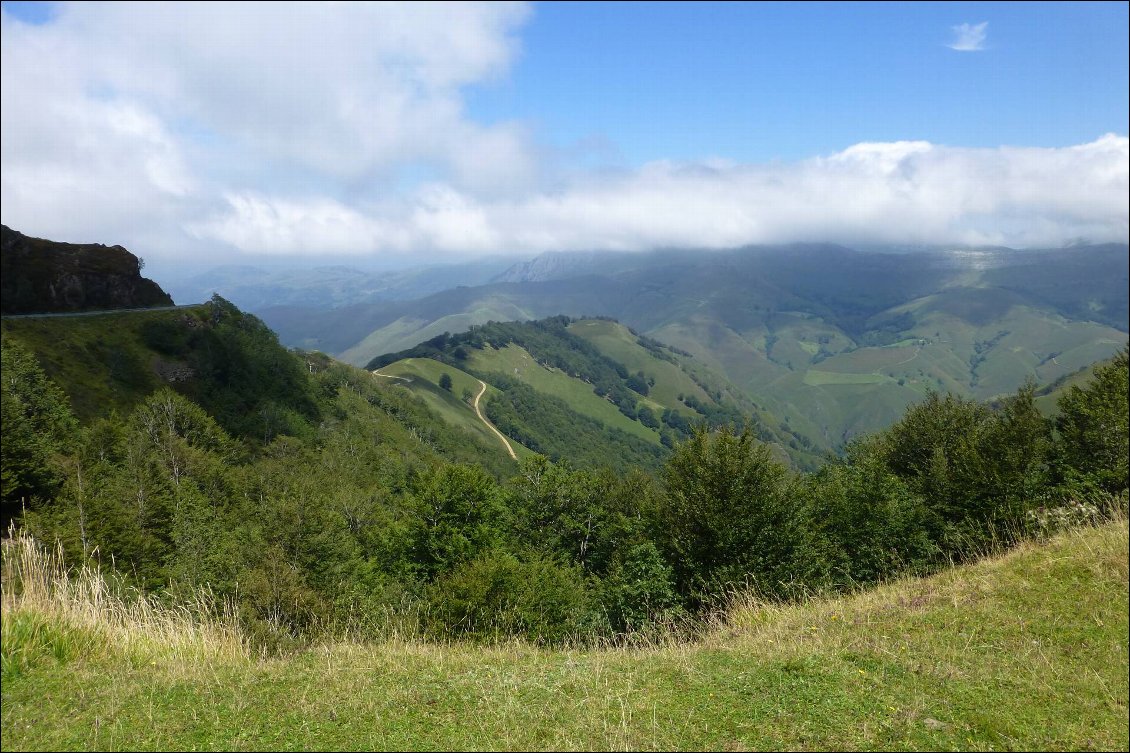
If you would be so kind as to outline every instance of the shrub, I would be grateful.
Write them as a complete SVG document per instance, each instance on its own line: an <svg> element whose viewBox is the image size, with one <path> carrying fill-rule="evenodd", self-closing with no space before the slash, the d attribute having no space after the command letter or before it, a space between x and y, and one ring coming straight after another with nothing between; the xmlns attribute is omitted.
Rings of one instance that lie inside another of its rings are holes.
<svg viewBox="0 0 1130 753"><path fill-rule="evenodd" d="M776 593L792 556L794 534L789 513L787 470L773 458L769 447L757 441L748 428L739 434L726 427L714 434L698 428L691 438L676 448L663 473L667 493L656 511L657 538L674 569L678 591L693 604L703 605L734 587L752 580L766 593Z"/></svg>
<svg viewBox="0 0 1130 753"><path fill-rule="evenodd" d="M1128 457L1130 453L1130 426L1128 422L1128 376L1128 349L1124 350L1109 363L1095 369L1093 380L1085 387L1074 386L1059 400L1060 414L1056 426L1061 440L1060 466L1062 475L1069 481L1082 481L1114 493L1128 487Z"/></svg>
<svg viewBox="0 0 1130 753"><path fill-rule="evenodd" d="M428 590L426 626L430 632L446 636L460 636L486 639L519 636L539 644L560 643L592 633L595 620L583 579L578 568L559 565L549 560L538 558L523 562L508 552L492 551L460 566L437 580Z"/></svg>

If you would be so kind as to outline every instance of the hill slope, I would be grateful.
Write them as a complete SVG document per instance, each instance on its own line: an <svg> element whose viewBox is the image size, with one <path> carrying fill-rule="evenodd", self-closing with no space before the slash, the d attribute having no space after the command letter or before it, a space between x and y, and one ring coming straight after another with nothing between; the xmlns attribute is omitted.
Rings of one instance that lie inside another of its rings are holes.
<svg viewBox="0 0 1130 753"><path fill-rule="evenodd" d="M499 442L495 434L475 409L476 397L482 402L497 394L497 389L455 367L427 358L405 358L373 372L378 378L389 379L392 386L404 388L419 397L440 417L449 424L459 428L487 444ZM510 441L509 446L519 458L526 457L534 453L515 441ZM445 374L451 381L450 389L441 386ZM500 444L500 451L507 452L506 445Z"/></svg>
<svg viewBox="0 0 1130 753"><path fill-rule="evenodd" d="M924 579L903 580L854 596L790 607L752 605L734 610L726 624L697 642L618 650L539 650L516 643L493 647L411 643L335 644L268 661L249 656L222 631L196 628L181 614L162 622L161 634L108 603L99 610L46 596L20 598L4 580L2 729L6 748L249 749L718 749L1127 749L1128 530L1125 520L1094 529L1076 530L989 560Z"/></svg>
<svg viewBox="0 0 1130 753"><path fill-rule="evenodd" d="M465 372L493 386L486 401L487 416L512 440L553 458L566 458L582 466L609 465L624 471L634 465L654 469L678 439L686 437L695 423L741 425L750 419L762 440L774 444L780 458L791 457L798 467L817 466L821 449L757 406L735 388L684 353L667 348L613 321L554 317L545 320L486 324L456 336L444 333L412 349L376 358L367 366L378 373L412 378L425 363L429 377L402 385L425 396L438 390L439 371L433 364L444 363L452 376ZM444 416L465 426L474 416L465 408ZM459 407L453 396L469 388L465 384L445 396L455 409Z"/></svg>
<svg viewBox="0 0 1130 753"><path fill-rule="evenodd" d="M984 400L1014 390L1028 379L1044 384L1116 353L1128 339L1128 250L1124 244L1081 248L1016 251L1006 249L943 251L903 254L864 252L828 245L752 248L723 252L664 251L645 254L555 254L515 267L489 285L450 290L411 302L359 304L327 312L287 307L260 312L287 344L323 350L360 365L383 353L399 351L436 336L495 321L564 315L613 317L644 334L688 352L742 390L747 397L823 446L838 447L849 438L884 428L932 388Z"/></svg>

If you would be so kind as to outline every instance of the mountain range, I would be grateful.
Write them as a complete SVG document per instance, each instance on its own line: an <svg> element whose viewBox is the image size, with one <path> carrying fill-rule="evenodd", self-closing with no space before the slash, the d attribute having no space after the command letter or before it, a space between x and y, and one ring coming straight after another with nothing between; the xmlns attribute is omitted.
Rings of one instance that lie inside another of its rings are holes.
<svg viewBox="0 0 1130 753"><path fill-rule="evenodd" d="M1044 385L1116 353L1128 340L1128 249L1124 243L1049 249L927 249L909 253L854 249L825 243L714 251L664 250L647 253L554 253L512 265L486 284L451 288L412 300L373 300L340 306L276 305L253 309L290 346L320 350L357 366L448 332L455 333L492 321L531 320L557 315L611 317L647 336L688 353L825 450L838 448L853 437L885 427L930 391L951 392L984 400L1015 390L1028 379Z"/></svg>

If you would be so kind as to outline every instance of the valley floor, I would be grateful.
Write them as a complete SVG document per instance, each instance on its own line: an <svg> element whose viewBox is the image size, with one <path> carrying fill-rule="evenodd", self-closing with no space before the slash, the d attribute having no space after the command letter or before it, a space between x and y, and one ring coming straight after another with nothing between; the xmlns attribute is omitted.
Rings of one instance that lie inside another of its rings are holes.
<svg viewBox="0 0 1130 753"><path fill-rule="evenodd" d="M790 606L747 603L698 641L604 650L548 650L521 644L436 646L410 642L326 645L281 658L256 658L222 641L171 651L175 636L154 640L122 623L112 628L82 621L75 610L17 598L7 582L3 599L3 749L351 749L355 750L562 749L1050 749L1124 749L1128 748L1128 531L1124 520L1097 528L1081 529L934 577L902 580L853 596Z"/></svg>

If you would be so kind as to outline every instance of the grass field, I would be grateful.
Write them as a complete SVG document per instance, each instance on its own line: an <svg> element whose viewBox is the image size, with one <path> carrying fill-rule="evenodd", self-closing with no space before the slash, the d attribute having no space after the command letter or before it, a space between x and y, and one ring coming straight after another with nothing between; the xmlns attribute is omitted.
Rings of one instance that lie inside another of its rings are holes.
<svg viewBox="0 0 1130 753"><path fill-rule="evenodd" d="M617 428L654 444L659 444L659 433L635 421L626 417L609 401L596 395L591 385L573 378L558 370L542 366L525 349L512 344L500 349L488 348L470 351L468 366L481 373L499 373L521 380L536 390L565 400L574 411L598 420L610 427Z"/></svg>
<svg viewBox="0 0 1130 753"><path fill-rule="evenodd" d="M489 446L498 446L500 452L505 452L498 437L485 426L474 411L471 402L463 400L465 394L478 395L482 386L478 379L458 369L428 358L412 358L399 361L380 369L378 378L390 380L405 387L422 399L448 424L460 427L476 436ZM514 440L508 440L519 459L535 454ZM452 388L449 392L439 386L440 377L446 373L452 378ZM488 385L481 401L482 408L491 395L498 395L498 389Z"/></svg>
<svg viewBox="0 0 1130 753"><path fill-rule="evenodd" d="M676 364L658 359L637 343L635 338L623 325L605 320L580 320L568 326L570 332L583 338L597 347L606 355L622 364L632 373L642 371L657 381L648 394L661 407L678 410L690 417L695 417L697 413L679 403L678 394L693 396L701 401L710 401L709 397L695 381Z"/></svg>
<svg viewBox="0 0 1130 753"><path fill-rule="evenodd" d="M157 352L146 347L141 332L147 323L204 316L204 307L175 310L102 314L94 316L4 319L0 323L4 337L14 337L40 356L40 363L47 374L67 389L75 414L84 419L107 414L111 408L125 415L147 395L165 384L153 368L162 359Z"/></svg>
<svg viewBox="0 0 1130 753"><path fill-rule="evenodd" d="M882 374L866 373L850 373L812 369L805 371L804 384L811 386L818 386L848 384L879 384L896 381L890 377Z"/></svg>
<svg viewBox="0 0 1130 753"><path fill-rule="evenodd" d="M17 593L12 574L48 571L41 558L7 544L4 573L2 730L5 750L227 749L232 750L689 749L1126 750L1128 741L1128 535L1125 521L1059 535L1050 541L924 579L905 579L849 597L785 606L748 601L696 640L668 640L633 648L550 650L517 643L490 646L434 645L396 639L376 644L334 643L275 658L254 657L218 617L201 622L195 611L120 604L88 573L80 578L38 577L42 585Z"/></svg>

